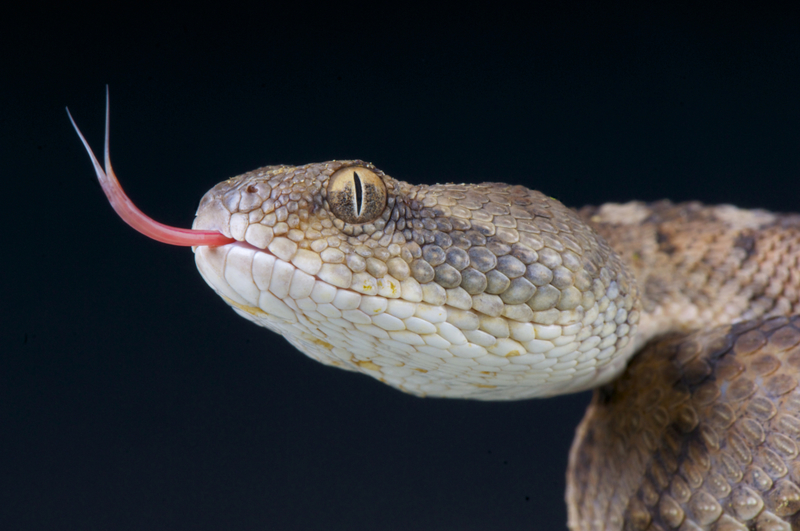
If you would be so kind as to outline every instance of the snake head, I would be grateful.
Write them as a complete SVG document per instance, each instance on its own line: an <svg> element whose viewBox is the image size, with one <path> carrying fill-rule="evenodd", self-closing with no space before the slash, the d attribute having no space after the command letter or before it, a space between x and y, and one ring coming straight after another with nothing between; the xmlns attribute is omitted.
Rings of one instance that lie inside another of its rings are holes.
<svg viewBox="0 0 800 531"><path fill-rule="evenodd" d="M202 197L192 229L171 228L146 217L124 194L109 162L107 100L104 168L100 165L78 128L72 122L90 156L102 188L117 213L132 227L157 241L193 247L197 267L208 284L240 315L280 334L303 353L323 363L366 374L403 391L419 395L497 400L545 396L590 388L609 381L621 371L633 351L640 307L635 281L618 256L577 214L556 200L527 188L499 183L414 185L392 178L371 164L358 160L333 161L299 166L268 166L223 181Z"/></svg>
<svg viewBox="0 0 800 531"><path fill-rule="evenodd" d="M638 320L635 283L611 249L572 211L555 200L524 187L501 184L416 186L390 177L371 164L357 159L295 166L269 166L223 181L202 198L193 228L219 232L236 240L233 245L195 248L196 264L209 285L243 317L277 332L304 353L325 364L365 373L404 391L424 395L501 399L547 395L597 384L619 372L631 351Z"/></svg>

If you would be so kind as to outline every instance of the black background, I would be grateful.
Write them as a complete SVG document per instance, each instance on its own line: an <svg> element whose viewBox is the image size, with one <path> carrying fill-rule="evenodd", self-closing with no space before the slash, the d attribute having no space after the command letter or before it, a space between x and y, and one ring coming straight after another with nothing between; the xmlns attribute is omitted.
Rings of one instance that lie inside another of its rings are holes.
<svg viewBox="0 0 800 531"><path fill-rule="evenodd" d="M691 8L566 2L552 8L460 7L444 12L396 4L378 9L262 4L252 10L226 5L111 5L93 11L39 6L25 13L6 12L0 25L0 169L2 180L2 319L0 326L0 529L565 529L564 474L569 444L590 394L512 403L423 400L401 394L371 379L322 366L295 352L283 339L238 317L201 281L189 250L153 243L122 224L108 206L63 109L67 104L98 154L102 149L104 84L111 85L112 160L127 192L145 212L165 223L188 227L201 194L226 177L269 164L363 158L403 181L424 182L495 180L527 184L572 205L668 198L785 211L800 210L800 27L793 13L765 8L745 12L731 6Z"/></svg>

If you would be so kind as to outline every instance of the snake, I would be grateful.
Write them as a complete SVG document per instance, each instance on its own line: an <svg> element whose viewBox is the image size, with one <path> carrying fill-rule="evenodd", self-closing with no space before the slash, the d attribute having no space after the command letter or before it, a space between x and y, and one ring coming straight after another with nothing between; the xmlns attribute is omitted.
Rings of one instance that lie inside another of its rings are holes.
<svg viewBox="0 0 800 531"><path fill-rule="evenodd" d="M501 183L415 185L391 177L372 164L359 160L339 160L295 166L266 166L220 182L201 198L192 229L173 228L150 219L127 198L112 168L109 153L109 104L106 98L105 159L102 166L72 118L73 125L91 159L100 184L115 211L134 229L161 242L192 247L197 268L208 285L239 315L278 334L304 354L324 364L365 374L401 391L418 396L487 400L518 400L594 389L594 395L570 449L567 476L568 527L573 530L790 530L800 526L800 216L690 202L612 203L573 210L541 192Z"/></svg>

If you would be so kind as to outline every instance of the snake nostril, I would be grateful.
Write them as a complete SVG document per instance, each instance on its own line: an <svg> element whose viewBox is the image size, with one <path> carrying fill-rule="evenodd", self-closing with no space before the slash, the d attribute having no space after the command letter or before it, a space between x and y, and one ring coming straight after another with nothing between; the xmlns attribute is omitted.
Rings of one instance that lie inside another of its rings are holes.
<svg viewBox="0 0 800 531"><path fill-rule="evenodd" d="M256 193L257 191L256 187L254 185L250 185L246 188L246 192L249 193Z"/></svg>

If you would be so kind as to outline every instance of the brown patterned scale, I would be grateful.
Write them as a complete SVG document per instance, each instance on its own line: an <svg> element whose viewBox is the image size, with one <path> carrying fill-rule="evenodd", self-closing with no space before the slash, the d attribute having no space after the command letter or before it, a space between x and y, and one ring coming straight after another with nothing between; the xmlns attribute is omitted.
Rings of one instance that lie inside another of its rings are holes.
<svg viewBox="0 0 800 531"><path fill-rule="evenodd" d="M701 529L734 530L786 530L800 527L800 464L797 460L800 438L800 316L753 321L690 334L680 334L653 341L634 358L622 378L598 390L573 444L568 475L569 526L574 529L688 530Z"/></svg>

